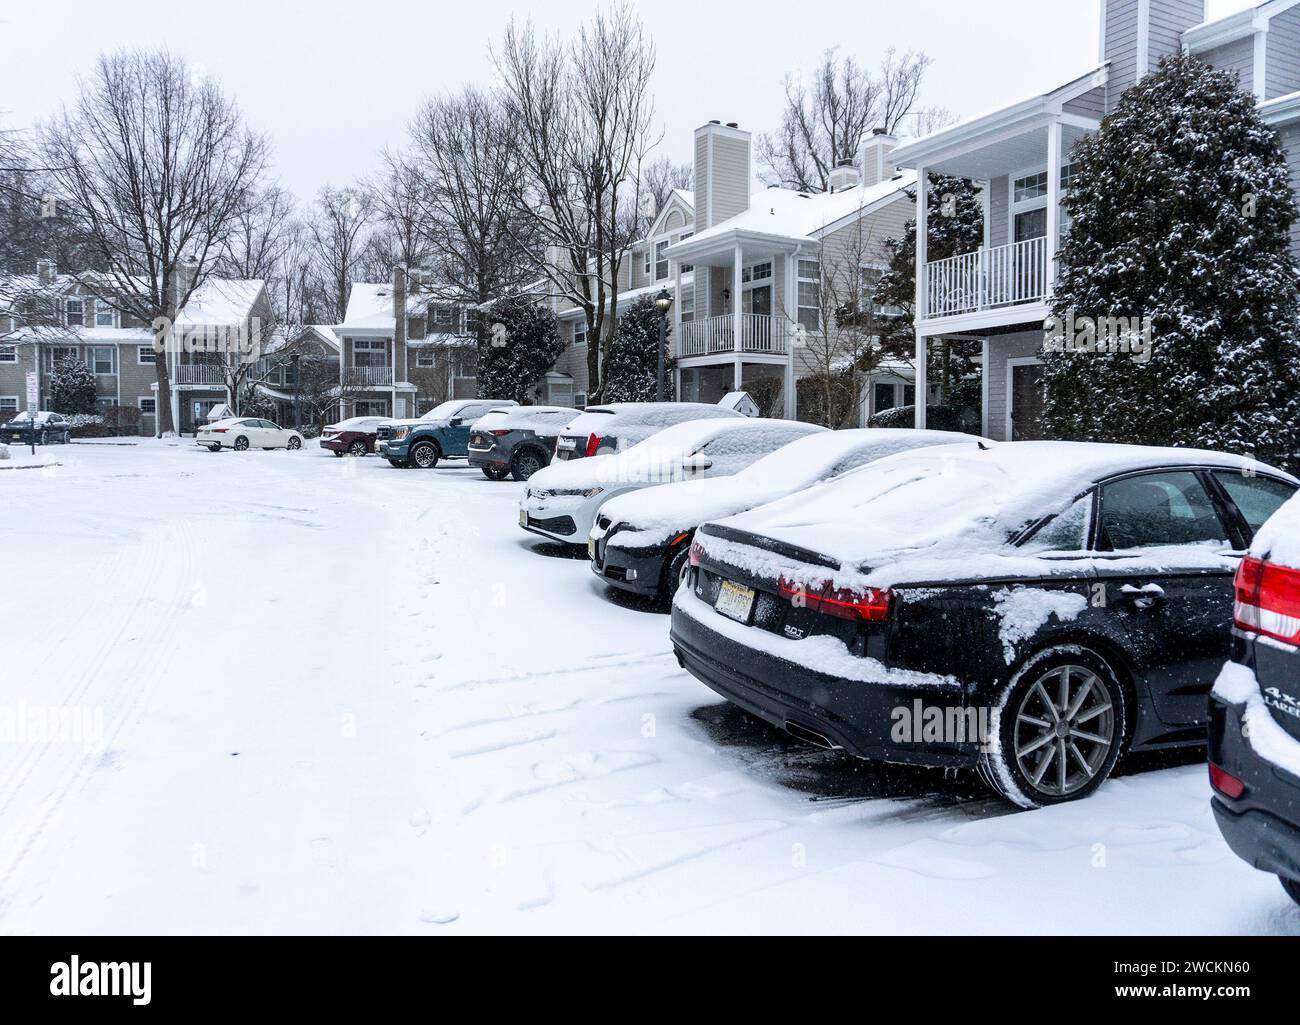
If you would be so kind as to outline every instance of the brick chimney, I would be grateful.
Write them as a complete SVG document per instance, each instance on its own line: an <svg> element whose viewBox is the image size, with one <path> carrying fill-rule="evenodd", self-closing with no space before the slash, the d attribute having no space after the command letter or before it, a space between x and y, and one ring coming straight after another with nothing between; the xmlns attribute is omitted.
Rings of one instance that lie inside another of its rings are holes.
<svg viewBox="0 0 1300 1025"><path fill-rule="evenodd" d="M861 173L854 159L846 159L840 161L829 176L829 188L832 193L839 193L858 187L861 183Z"/></svg>
<svg viewBox="0 0 1300 1025"><path fill-rule="evenodd" d="M877 128L863 138L861 148L862 179L864 186L870 187L892 179L897 173L890 154L898 147L898 139L881 128Z"/></svg>
<svg viewBox="0 0 1300 1025"><path fill-rule="evenodd" d="M1182 33L1206 20L1206 0L1102 0L1101 60L1109 63L1109 79L1107 87L1107 109L1112 110L1122 94L1148 73L1154 71L1160 59L1180 51Z"/></svg>
<svg viewBox="0 0 1300 1025"><path fill-rule="evenodd" d="M745 212L749 208L753 181L752 136L733 122L725 125L718 121L712 121L695 131L694 183L697 233Z"/></svg>

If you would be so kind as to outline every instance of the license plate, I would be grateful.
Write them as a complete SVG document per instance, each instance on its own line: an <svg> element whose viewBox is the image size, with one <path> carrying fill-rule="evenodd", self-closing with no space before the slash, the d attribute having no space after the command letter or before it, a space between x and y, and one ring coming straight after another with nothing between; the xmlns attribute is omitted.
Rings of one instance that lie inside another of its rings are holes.
<svg viewBox="0 0 1300 1025"><path fill-rule="evenodd" d="M560 438L558 444L559 449L567 451L572 451L576 449L577 443L575 439L565 438Z"/></svg>
<svg viewBox="0 0 1300 1025"><path fill-rule="evenodd" d="M715 607L718 613L739 623L748 624L756 598L756 592L752 589L730 581L724 581Z"/></svg>
<svg viewBox="0 0 1300 1025"><path fill-rule="evenodd" d="M526 529L529 524L529 516L527 510L520 510L519 518L520 526Z"/></svg>

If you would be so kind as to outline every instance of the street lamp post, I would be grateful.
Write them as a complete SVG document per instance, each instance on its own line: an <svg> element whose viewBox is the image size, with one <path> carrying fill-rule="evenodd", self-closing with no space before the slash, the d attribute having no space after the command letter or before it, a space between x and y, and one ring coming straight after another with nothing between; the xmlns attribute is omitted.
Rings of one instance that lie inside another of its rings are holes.
<svg viewBox="0 0 1300 1025"><path fill-rule="evenodd" d="M300 392L301 388L300 375L300 354L294 353L290 358L294 373L294 424L295 430L301 430L300 405Z"/></svg>
<svg viewBox="0 0 1300 1025"><path fill-rule="evenodd" d="M657 385L656 400L661 403L666 401L666 384L665 379L667 336L667 319L675 301L672 296L665 288L654 301L659 314L659 331Z"/></svg>

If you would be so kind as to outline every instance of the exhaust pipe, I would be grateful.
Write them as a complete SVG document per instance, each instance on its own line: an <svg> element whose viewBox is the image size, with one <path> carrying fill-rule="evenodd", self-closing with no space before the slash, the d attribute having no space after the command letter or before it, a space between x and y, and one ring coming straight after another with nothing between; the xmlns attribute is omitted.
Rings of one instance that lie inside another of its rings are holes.
<svg viewBox="0 0 1300 1025"><path fill-rule="evenodd" d="M793 738L810 745L828 751L837 751L841 748L826 736L814 730L792 721L787 721L784 727L785 731Z"/></svg>

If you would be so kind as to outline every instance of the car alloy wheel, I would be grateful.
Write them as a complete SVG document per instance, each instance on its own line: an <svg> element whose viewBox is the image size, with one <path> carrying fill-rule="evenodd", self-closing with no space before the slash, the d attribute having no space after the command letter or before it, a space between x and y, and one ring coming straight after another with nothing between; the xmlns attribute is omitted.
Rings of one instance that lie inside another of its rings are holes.
<svg viewBox="0 0 1300 1025"><path fill-rule="evenodd" d="M1285 878L1281 878L1282 885L1287 894L1298 904L1300 904L1300 880L1294 880Z"/></svg>
<svg viewBox="0 0 1300 1025"><path fill-rule="evenodd" d="M355 458L360 458L367 455L367 444L363 441L354 441L350 446L348 450L348 455Z"/></svg>
<svg viewBox="0 0 1300 1025"><path fill-rule="evenodd" d="M527 450L516 455L512 461L511 472L517 482L526 482L544 467L542 459L535 451Z"/></svg>
<svg viewBox="0 0 1300 1025"><path fill-rule="evenodd" d="M295 437L288 440L288 449L291 451L296 451L302 449L302 439Z"/></svg>
<svg viewBox="0 0 1300 1025"><path fill-rule="evenodd" d="M495 482L500 482L506 480L510 473L508 468L492 466L484 466L482 469L486 478Z"/></svg>
<svg viewBox="0 0 1300 1025"><path fill-rule="evenodd" d="M249 447L249 442L247 438L241 436L235 440L233 448L237 451L247 451Z"/></svg>
<svg viewBox="0 0 1300 1025"><path fill-rule="evenodd" d="M412 461L418 469L432 469L437 467L439 460L438 452L433 445L427 443L416 446L411 455Z"/></svg>
<svg viewBox="0 0 1300 1025"><path fill-rule="evenodd" d="M1014 756L1021 774L1037 795L1055 801L1068 800L1091 786L1107 768L1113 750L1119 742L1115 699L1108 684L1096 673L1083 666L1066 665L1054 668L1039 678L1025 693L1016 712Z"/></svg>

